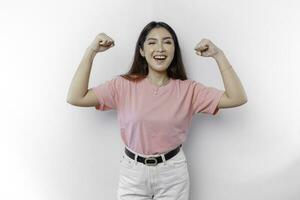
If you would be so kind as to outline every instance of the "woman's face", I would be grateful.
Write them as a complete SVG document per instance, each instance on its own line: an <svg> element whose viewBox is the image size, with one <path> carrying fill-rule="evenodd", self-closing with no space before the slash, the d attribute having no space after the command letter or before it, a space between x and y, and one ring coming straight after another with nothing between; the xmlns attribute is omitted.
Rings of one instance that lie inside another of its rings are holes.
<svg viewBox="0 0 300 200"><path fill-rule="evenodd" d="M140 52L143 57L147 60L148 66L149 67L156 71L163 71L167 70L168 67L172 61L174 56L175 48L174 42L172 37L170 33L164 28L159 27L161 28L155 28L153 29L149 32L143 45L144 49L144 50L140 49ZM161 58L156 56L161 55Z"/></svg>

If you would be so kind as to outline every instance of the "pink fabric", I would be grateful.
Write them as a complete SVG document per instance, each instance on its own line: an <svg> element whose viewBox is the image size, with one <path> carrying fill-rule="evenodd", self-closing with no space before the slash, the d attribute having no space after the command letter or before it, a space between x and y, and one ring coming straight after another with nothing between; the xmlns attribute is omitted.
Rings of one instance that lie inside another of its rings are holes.
<svg viewBox="0 0 300 200"><path fill-rule="evenodd" d="M112 110L113 109L117 110L118 120L120 126L121 136L124 143L128 148L141 154L148 155L160 154L165 153L175 148L185 142L188 130L190 126L193 115L200 112L207 114L216 115L219 109L217 105L224 91L212 87L208 87L201 83L190 79L186 80L172 79L165 85L160 87L153 84L146 78L140 81L130 81L120 76L114 78L92 88L98 99L99 105L94 108L100 111Z"/></svg>

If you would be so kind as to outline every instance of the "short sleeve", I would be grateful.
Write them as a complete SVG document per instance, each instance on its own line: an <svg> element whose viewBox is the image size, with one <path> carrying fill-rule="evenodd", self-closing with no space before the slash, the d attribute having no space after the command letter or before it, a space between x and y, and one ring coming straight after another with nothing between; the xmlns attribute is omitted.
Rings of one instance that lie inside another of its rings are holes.
<svg viewBox="0 0 300 200"><path fill-rule="evenodd" d="M100 105L95 106L95 110L96 109L100 111L104 111L108 110L117 109L119 96L119 92L121 77L119 76L110 80L105 81L105 82L94 87L92 87L92 91L94 92L97 97L99 104Z"/></svg>
<svg viewBox="0 0 300 200"><path fill-rule="evenodd" d="M200 113L198 112L214 115L215 115L219 112L218 104L224 91L217 89L213 87L208 87L201 83L194 81L192 81L192 88L193 92L192 99L192 104L193 114Z"/></svg>

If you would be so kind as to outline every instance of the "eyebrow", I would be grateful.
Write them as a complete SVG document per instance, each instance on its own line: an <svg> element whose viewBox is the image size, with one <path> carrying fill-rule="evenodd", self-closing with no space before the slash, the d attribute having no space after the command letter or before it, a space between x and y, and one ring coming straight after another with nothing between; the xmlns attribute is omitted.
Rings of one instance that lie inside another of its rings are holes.
<svg viewBox="0 0 300 200"><path fill-rule="evenodd" d="M149 38L146 40L152 40L150 39L154 40L158 40L155 38ZM168 36L169 37L165 37L162 39L172 39L172 38Z"/></svg>

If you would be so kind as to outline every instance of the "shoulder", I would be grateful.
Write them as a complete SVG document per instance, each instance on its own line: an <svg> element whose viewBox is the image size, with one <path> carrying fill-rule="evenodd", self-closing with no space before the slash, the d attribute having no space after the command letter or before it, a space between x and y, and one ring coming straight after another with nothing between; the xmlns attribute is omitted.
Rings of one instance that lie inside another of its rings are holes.
<svg viewBox="0 0 300 200"><path fill-rule="evenodd" d="M119 84L123 84L129 81L129 80L124 77L120 75L115 75L111 80Z"/></svg>
<svg viewBox="0 0 300 200"><path fill-rule="evenodd" d="M134 87L132 86L136 84L136 80L132 79L131 79L134 76L129 76L132 77L130 78L129 78L125 76L119 75L115 75L111 80L111 81L117 88L125 90L127 88Z"/></svg>
<svg viewBox="0 0 300 200"><path fill-rule="evenodd" d="M179 88L183 91L190 93L198 92L203 91L208 88L210 88L204 84L203 83L192 79L188 79L184 80L177 79L177 84L176 84L178 87Z"/></svg>
<svg viewBox="0 0 300 200"><path fill-rule="evenodd" d="M115 79L117 79L121 81L132 81L140 79L143 79L144 77L136 75L117 75L116 74Z"/></svg>
<svg viewBox="0 0 300 200"><path fill-rule="evenodd" d="M182 80L180 79L175 79L177 84L183 87L194 87L198 85L201 85L202 87L202 83L196 81L191 79Z"/></svg>
<svg viewBox="0 0 300 200"><path fill-rule="evenodd" d="M138 83L146 78L146 76L140 75L135 75L131 74L129 75L125 75L121 74L123 75L118 75L114 76L117 78L115 78L117 81L123 83L121 84L132 85L136 85L134 84Z"/></svg>

